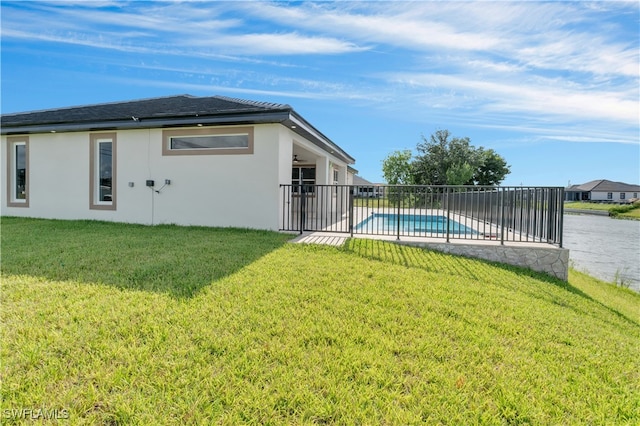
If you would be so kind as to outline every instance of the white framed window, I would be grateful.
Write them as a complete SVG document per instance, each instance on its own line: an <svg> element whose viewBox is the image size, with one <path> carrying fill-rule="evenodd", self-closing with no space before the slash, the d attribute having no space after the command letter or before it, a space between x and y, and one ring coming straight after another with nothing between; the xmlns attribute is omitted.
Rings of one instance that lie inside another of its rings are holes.
<svg viewBox="0 0 640 426"><path fill-rule="evenodd" d="M613 200L613 194L614 193L611 192L607 193L607 199L611 200L612 198Z"/></svg>
<svg viewBox="0 0 640 426"><path fill-rule="evenodd" d="M7 138L7 157L8 161L7 168L7 207L29 207L29 136L12 136Z"/></svg>
<svg viewBox="0 0 640 426"><path fill-rule="evenodd" d="M334 169L333 172L333 183L334 185L338 185L339 181L339 171L336 169Z"/></svg>
<svg viewBox="0 0 640 426"><path fill-rule="evenodd" d="M213 128L183 129L179 129L163 130L163 155L232 155L253 154L254 138L253 127L235 127Z"/></svg>
<svg viewBox="0 0 640 426"><path fill-rule="evenodd" d="M626 193L622 192L621 194L620 192L620 199L623 200L626 198Z"/></svg>
<svg viewBox="0 0 640 426"><path fill-rule="evenodd" d="M90 209L103 210L116 210L116 148L117 144L116 137L116 133L101 133L90 135Z"/></svg>

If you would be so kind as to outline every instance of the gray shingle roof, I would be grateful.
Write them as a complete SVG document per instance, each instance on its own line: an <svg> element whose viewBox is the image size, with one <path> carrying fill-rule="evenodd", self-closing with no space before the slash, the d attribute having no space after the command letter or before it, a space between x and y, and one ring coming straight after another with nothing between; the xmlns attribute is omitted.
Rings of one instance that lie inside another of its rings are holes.
<svg viewBox="0 0 640 426"><path fill-rule="evenodd" d="M640 192L640 185L635 185L601 179L578 185L573 185L565 189L566 191L575 192Z"/></svg>
<svg viewBox="0 0 640 426"><path fill-rule="evenodd" d="M219 96L205 97L197 97L186 95L181 95L120 102L61 108L56 109L1 115L1 124L3 128L10 127L51 124L75 123L73 124L132 120L134 117L139 120L187 117L220 115L242 113L255 113L279 111L292 111L290 105L249 101Z"/></svg>
<svg viewBox="0 0 640 426"><path fill-rule="evenodd" d="M353 185L370 186L374 184L358 175L354 175L353 178Z"/></svg>
<svg viewBox="0 0 640 426"><path fill-rule="evenodd" d="M156 128L183 126L278 123L288 127L323 149L337 156L351 165L356 160L319 131L294 111L290 105L284 104L254 101L221 96L201 97L184 94L174 96L60 108L46 110L6 114L0 115L0 130L3 135L55 132L96 131L102 130Z"/></svg>

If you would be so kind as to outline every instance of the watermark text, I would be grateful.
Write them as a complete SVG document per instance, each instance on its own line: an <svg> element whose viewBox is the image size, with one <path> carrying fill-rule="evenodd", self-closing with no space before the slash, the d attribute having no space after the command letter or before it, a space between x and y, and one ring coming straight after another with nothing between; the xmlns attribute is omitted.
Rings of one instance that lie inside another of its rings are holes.
<svg viewBox="0 0 640 426"><path fill-rule="evenodd" d="M40 407L42 408L20 408L2 409L2 417L5 419L9 419L28 420L26 419L34 420L69 419L69 412L67 409L63 409Z"/></svg>

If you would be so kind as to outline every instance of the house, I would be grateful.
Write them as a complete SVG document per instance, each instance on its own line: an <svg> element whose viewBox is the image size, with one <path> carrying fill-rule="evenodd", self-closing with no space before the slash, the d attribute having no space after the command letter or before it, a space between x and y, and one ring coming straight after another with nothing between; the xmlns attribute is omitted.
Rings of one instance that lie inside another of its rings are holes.
<svg viewBox="0 0 640 426"><path fill-rule="evenodd" d="M601 179L592 181L579 185L573 185L565 188L565 201L589 201L619 203L627 203L634 199L637 199L640 192L640 185L629 184Z"/></svg>
<svg viewBox="0 0 640 426"><path fill-rule="evenodd" d="M353 178L354 192L354 196L362 198L376 198L384 196L384 186L379 184L375 184L355 174Z"/></svg>
<svg viewBox="0 0 640 426"><path fill-rule="evenodd" d="M63 219L87 219L146 224L169 223L183 225L242 227L277 230L283 216L283 184L347 184L352 182L353 158L287 105L250 101L219 96L205 97L175 96L8 114L0 116L3 153L0 174L7 179L1 190L2 215Z"/></svg>

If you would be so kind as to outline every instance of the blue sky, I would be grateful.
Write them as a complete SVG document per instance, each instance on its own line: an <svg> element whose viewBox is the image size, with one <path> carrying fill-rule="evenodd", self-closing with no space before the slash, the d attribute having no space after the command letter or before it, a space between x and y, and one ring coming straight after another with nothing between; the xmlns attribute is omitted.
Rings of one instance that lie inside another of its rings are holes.
<svg viewBox="0 0 640 426"><path fill-rule="evenodd" d="M53 2L1 1L2 113L6 113L189 93L198 96L220 95L288 104L357 160L355 167L366 180L382 182L381 163L394 150L409 149L439 129L448 129L454 136L471 138L472 145L495 149L512 166L506 185L565 185L599 179L640 183L639 30L640 8L637 2L280 2L157 2L59 1Z"/></svg>

